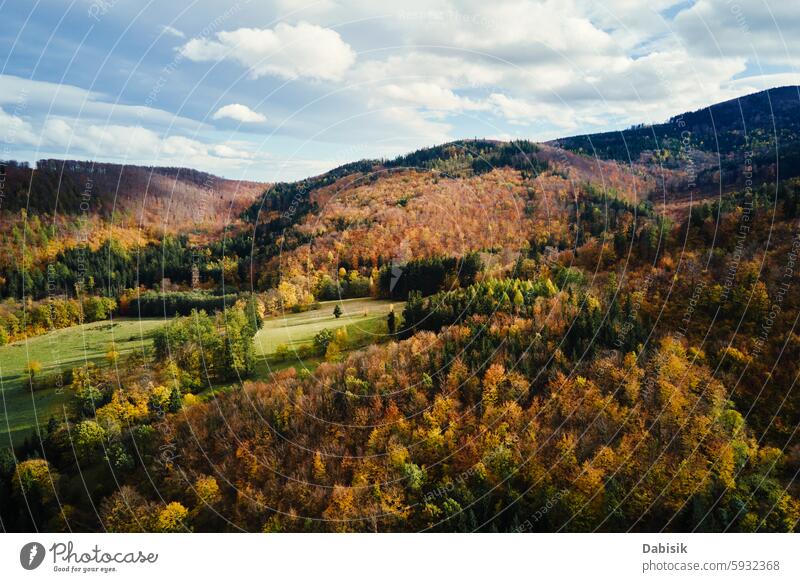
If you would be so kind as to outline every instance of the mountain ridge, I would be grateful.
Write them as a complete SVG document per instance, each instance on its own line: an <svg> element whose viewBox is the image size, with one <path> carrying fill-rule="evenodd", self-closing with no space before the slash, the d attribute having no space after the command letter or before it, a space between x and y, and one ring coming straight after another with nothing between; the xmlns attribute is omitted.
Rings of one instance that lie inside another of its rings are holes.
<svg viewBox="0 0 800 582"><path fill-rule="evenodd" d="M779 163L789 167L789 173L781 177L793 177L799 170L791 169L796 158L800 161L800 147L796 144L800 129L800 86L786 85L748 94L673 116L663 123L634 125L623 130L580 134L539 142L522 139L509 141L483 138L459 139L423 148L391 158L367 158L346 163L319 174L281 184L315 184L356 172L368 172L377 168L414 167L439 171L447 178L454 170L445 163L457 156L454 151L473 155L476 171L488 171L499 158L499 165L514 164L512 157L517 156L517 169L539 171L536 155L525 158L527 143L545 151L547 161L556 164L567 156L572 166L577 166L577 158L568 154L577 154L598 160L657 166L659 170L676 170L691 157L699 172L698 183L704 187L716 186L714 171L730 174L730 157L740 153L746 145L752 148L763 178L775 176ZM157 182L165 178L202 187L204 182L210 181L224 185L238 184L247 197L260 188L265 193L277 193L274 184L226 179L201 170L181 167L125 165L90 161L46 159L37 162L37 168L33 170L12 161L5 164L9 173L21 170L86 174L119 173L119 182L123 181L125 171L150 174ZM12 193L6 193L5 209L15 209ZM780 148L774 160L768 159L771 145ZM775 131L770 135L770 124ZM687 132L693 137L686 140Z"/></svg>
<svg viewBox="0 0 800 582"><path fill-rule="evenodd" d="M189 168L129 165L77 160L42 159L32 168L26 163L5 162L3 174L5 183L4 194L0 210L15 212L20 210L53 216L64 215L97 214L115 222L124 221L134 226L156 227L169 231L176 231L191 227L220 227L220 218L231 212L236 216L241 208L270 186L266 183L230 180L202 171Z"/></svg>

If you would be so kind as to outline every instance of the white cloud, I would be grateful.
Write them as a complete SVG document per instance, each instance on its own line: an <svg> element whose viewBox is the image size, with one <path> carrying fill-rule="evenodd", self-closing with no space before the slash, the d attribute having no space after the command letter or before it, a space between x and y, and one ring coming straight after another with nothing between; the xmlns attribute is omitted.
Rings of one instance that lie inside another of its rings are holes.
<svg viewBox="0 0 800 582"><path fill-rule="evenodd" d="M222 107L213 114L213 119L217 120L226 118L245 123L261 123L267 120L266 116L257 112L242 104L234 103Z"/></svg>
<svg viewBox="0 0 800 582"><path fill-rule="evenodd" d="M628 59L622 68L612 71L595 71L589 82L578 80L558 90L555 96L577 110L587 112L592 111L595 116L614 119L623 124L664 121L670 116L737 96L736 91L730 84L731 79L745 70L745 61L742 57L712 58L694 54L681 47L665 47L664 50L654 51L645 56L635 59Z"/></svg>
<svg viewBox="0 0 800 582"><path fill-rule="evenodd" d="M217 157L231 159L250 159L254 156L248 152L243 151L226 144L219 144L211 147L211 152Z"/></svg>
<svg viewBox="0 0 800 582"><path fill-rule="evenodd" d="M438 84L427 82L413 82L400 84L391 83L378 87L377 94L385 105L387 101L419 106L429 110L442 110L455 113L461 111L486 109L486 105L476 101L456 95L453 91Z"/></svg>
<svg viewBox="0 0 800 582"><path fill-rule="evenodd" d="M216 34L216 40L201 38L192 39L179 49L185 57L195 61L213 61L232 60L249 69L252 78L272 75L284 78L304 77L330 81L339 80L355 61L356 56L351 47L343 41L338 32L301 21L296 27L282 22L273 29L242 28L230 31L223 31Z"/></svg>
<svg viewBox="0 0 800 582"><path fill-rule="evenodd" d="M347 81L355 83L369 83L373 84L386 83L404 84L415 81L433 83L446 88L487 86L501 82L508 69L503 64L483 59L479 55L463 54L456 56L448 56L435 53L427 53L417 49L409 51L404 50L397 54L393 54L383 59L375 59L359 62L347 76Z"/></svg>
<svg viewBox="0 0 800 582"><path fill-rule="evenodd" d="M452 38L458 45L489 50L496 54L500 51L509 54L516 61L527 60L533 57L541 57L541 53L531 53L530 49L541 46L551 53L592 54L611 52L618 50L610 35L595 25L568 0L548 0L544 2L525 0L514 0L500 3L479 3L471 18L465 19L465 24L456 28ZM526 46L529 51L519 51ZM513 52L506 52L509 47Z"/></svg>
<svg viewBox="0 0 800 582"><path fill-rule="evenodd" d="M671 34L669 19L661 13L684 2L686 0L650 0L646 3L636 0L604 0L600 2L593 0L577 0L578 9L597 26L607 31L617 44L625 50L635 50L660 35Z"/></svg>
<svg viewBox="0 0 800 582"><path fill-rule="evenodd" d="M575 0L496 0L490 3L483 0L463 0L457 3L446 0L428 0L411 6L406 2L397 11L397 18L391 20L391 27L399 33L406 44L427 45L472 52L474 57L479 55L496 61L498 65L511 64L577 61L582 58L590 59L619 53L621 49L610 34L591 20Z"/></svg>
<svg viewBox="0 0 800 582"><path fill-rule="evenodd" d="M516 64L498 63L470 53L462 54L457 57L425 54L416 50L409 54L362 62L348 75L353 94L367 102L370 107L401 106L416 109L422 114L446 115L490 110L511 125L535 126L534 139L544 134L547 125L564 132L589 131L609 125L619 126L633 123L662 121L672 115L735 96L736 89L730 85L730 79L745 70L745 61L742 57L717 58L695 55L674 42L638 58L620 53L584 58L582 66L567 62L560 64L549 61Z"/></svg>
<svg viewBox="0 0 800 582"><path fill-rule="evenodd" d="M116 103L112 98L99 92L87 90L73 85L28 79L16 76L2 74L0 78L0 106L14 107L21 102L27 111L42 113L60 117L74 117L86 121L90 120L99 123L130 124L144 124L164 128L170 127L191 131L196 131L204 127L203 123L148 105Z"/></svg>
<svg viewBox="0 0 800 582"><path fill-rule="evenodd" d="M730 83L732 90L738 95L742 95L756 92L776 87L787 86L800 85L800 73L777 73L775 74L757 75L740 78L735 80Z"/></svg>
<svg viewBox="0 0 800 582"><path fill-rule="evenodd" d="M185 38L185 34L178 29L171 26L166 25L162 25L160 28L163 35L172 36L178 38Z"/></svg>
<svg viewBox="0 0 800 582"><path fill-rule="evenodd" d="M797 63L797 55L800 50L800 21L797 17L797 4L793 2L754 0L699 0L675 17L674 29L685 43L704 55L726 57L739 56L746 57L755 65L768 67L777 65L795 67Z"/></svg>
<svg viewBox="0 0 800 582"><path fill-rule="evenodd" d="M591 114L590 110L579 110L566 103L552 103L540 100L532 102L498 93L494 93L489 96L488 102L496 113L515 125L549 124L556 127L561 132L584 128L588 131L594 125L602 125L603 119Z"/></svg>
<svg viewBox="0 0 800 582"><path fill-rule="evenodd" d="M255 160L264 159L267 155L257 151L253 144L241 142L230 142L221 144L207 143L194 138L178 135L163 136L142 126L85 124L60 118L51 118L44 123L41 133L41 139L37 146L42 151L65 158L81 158L102 159L151 165L165 165L186 166L217 171L226 171L238 168Z"/></svg>
<svg viewBox="0 0 800 582"><path fill-rule="evenodd" d="M315 140L332 143L354 143L367 149L374 144L381 144L384 148L392 144L405 144L400 152L412 150L427 145L432 145L449 141L453 126L424 113L413 107L390 106L386 107L364 107L361 111L336 120L314 135ZM372 155L381 155L379 149Z"/></svg>
<svg viewBox="0 0 800 582"><path fill-rule="evenodd" d="M537 111L535 106L519 99L514 99L502 94L494 93L489 96L489 101L503 116L512 121L533 121L537 115Z"/></svg>
<svg viewBox="0 0 800 582"><path fill-rule="evenodd" d="M732 4L727 0L702 0L686 5L680 0L655 0L646 6L635 0L610 0L601 4L587 0L500 0L490 3L478 0L464 0L456 4L446 0L409 0L386 25L403 40L397 44L416 45L413 51L365 52L348 78L371 81L375 88L369 90L373 102L402 103L418 107L422 111L464 111L460 98L476 104L475 111L490 110L512 125L550 124L564 132L592 131L596 128L662 121L672 115L774 85L797 82L785 69L787 56L800 51L800 22L791 15L797 10L792 4L745 0ZM785 66L779 75L736 78L759 68L757 64ZM542 135L537 126L534 138Z"/></svg>
<svg viewBox="0 0 800 582"><path fill-rule="evenodd" d="M518 135L538 139L666 120L669 116L772 86L798 83L792 56L800 52L800 23L793 3L764 0L654 0L645 6L638 0L416 0L380 7L368 0L325 0L302 7L288 0L253 3L214 21L221 11L211 0L199 0L194 13L204 15L200 23L187 17L181 20L182 31L162 26L161 31L186 59L172 72L175 82L198 87L183 110L199 115L221 94L230 95L210 110L212 119L231 119L242 124L243 142L221 141L215 127L172 114L182 103L167 89L150 103L144 99L165 64L146 60L125 86L125 102L118 105L115 85L99 85L105 92L0 75L0 137L13 131L18 145L38 143L46 115L50 115L43 145L51 151L72 140L70 151L122 156L129 154L153 161L156 154L168 163L185 154L185 164L212 168L254 163L261 168L284 168L294 177L328 162L318 157L347 161L363 155L347 147L355 144L377 156L397 153L467 135ZM266 160L255 145L261 136L275 152L299 148L315 162ZM233 70L207 76L185 60L226 63ZM269 132L265 131L263 115L241 104L258 103L269 94ZM154 31L165 18L154 12L148 25ZM297 78L326 81L322 83L282 83ZM13 111L21 93L26 103L22 112ZM141 55L125 55L120 60L125 67ZM234 80L243 70L251 80ZM106 18L121 18L123 13L115 11Z"/></svg>
<svg viewBox="0 0 800 582"><path fill-rule="evenodd" d="M37 143L38 139L30 123L17 115L6 113L0 106L0 137L0 141L3 145L0 154L0 158L6 157L6 152L10 153L14 146L25 145L32 145Z"/></svg>

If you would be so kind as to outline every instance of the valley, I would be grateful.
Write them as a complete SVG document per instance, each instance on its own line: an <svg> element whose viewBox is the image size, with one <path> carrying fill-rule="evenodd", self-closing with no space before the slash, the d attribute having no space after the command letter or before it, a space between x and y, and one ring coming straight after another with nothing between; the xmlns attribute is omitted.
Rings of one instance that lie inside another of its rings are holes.
<svg viewBox="0 0 800 582"><path fill-rule="evenodd" d="M0 447L7 446L13 442L19 444L23 439L31 436L37 425L44 426L51 417L59 418L64 416L63 407L69 405L70 395L68 374L74 368L90 363L102 366L108 366L114 363L107 358L112 349L120 357L147 350L151 344L150 333L164 322L158 319L129 319L121 318L62 329L0 347L0 376L2 380L2 399L3 407L0 423L4 428L0 433ZM43 384L31 392L29 377L26 370L32 361L39 369L34 378L34 384Z"/></svg>
<svg viewBox="0 0 800 582"><path fill-rule="evenodd" d="M17 164L8 172L9 198L0 228L0 357L7 438L0 442L0 517L7 528L27 530L339 532L416 531L796 531L800 516L798 417L800 402L791 390L800 372L794 263L800 250L796 88L778 88L675 117L662 124L550 141L457 140L388 159L363 159L294 182L240 183L181 168L133 168L44 159L34 170ZM82 213L79 187L88 177L98 184L97 205ZM64 171L67 190L55 205L53 176ZM190 206L204 197L214 202L195 219ZM113 181L127 186L116 207Z"/></svg>
<svg viewBox="0 0 800 582"><path fill-rule="evenodd" d="M0 347L0 372L3 408L0 423L4 428L0 433L0 447L23 443L24 439L32 437L37 426L43 430L50 418L63 417L72 405L69 376L72 369L91 364L103 368L114 368L117 359L136 354L148 354L152 347L152 332L165 324L169 320L164 318L116 319L70 327ZM345 351L386 340L386 317L390 305L401 311L404 304L370 299L351 299L322 302L317 309L303 313L285 313L266 320L254 339L258 363L256 376L267 380L272 372L292 366L304 368L318 365L320 359L311 354L301 358L298 350L312 346L315 335L323 330L346 329L348 338ZM35 387L32 391L30 377L27 371L32 361L37 370L32 381ZM332 314L336 304L343 309L338 319ZM275 358L282 345L286 352L281 358ZM210 386L208 391L213 392L225 386Z"/></svg>

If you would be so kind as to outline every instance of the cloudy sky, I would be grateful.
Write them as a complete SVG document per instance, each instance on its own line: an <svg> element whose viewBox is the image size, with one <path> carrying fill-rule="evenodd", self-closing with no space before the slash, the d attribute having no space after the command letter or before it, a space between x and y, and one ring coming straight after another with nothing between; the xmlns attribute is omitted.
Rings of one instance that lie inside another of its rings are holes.
<svg viewBox="0 0 800 582"><path fill-rule="evenodd" d="M174 2L131 0L0 0L0 159L34 160L49 157L193 167L230 177L273 181L301 178L359 158L394 156L420 147L466 137L526 138L540 140L664 120L672 115L773 86L798 84L795 55L800 54L800 22L793 2L774 0L607 0L603 1L463 0L344 1L264 0Z"/></svg>

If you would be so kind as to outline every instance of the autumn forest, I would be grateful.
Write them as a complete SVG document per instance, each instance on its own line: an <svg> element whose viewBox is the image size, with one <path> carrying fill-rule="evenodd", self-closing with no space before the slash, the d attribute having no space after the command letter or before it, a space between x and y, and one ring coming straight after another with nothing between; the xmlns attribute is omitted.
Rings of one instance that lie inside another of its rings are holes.
<svg viewBox="0 0 800 582"><path fill-rule="evenodd" d="M452 142L389 159L362 160L292 183L235 182L194 170L51 160L3 163L0 205L0 366L3 432L0 442L0 525L4 531L247 532L791 532L800 529L800 397L797 392L800 348L798 274L800 270L800 108L796 87L784 87L621 132L576 136L543 143L475 139ZM76 357L64 355L74 340Z"/></svg>

